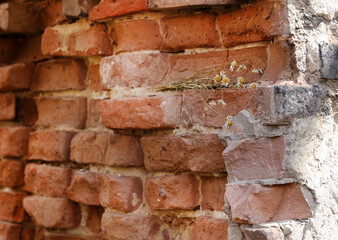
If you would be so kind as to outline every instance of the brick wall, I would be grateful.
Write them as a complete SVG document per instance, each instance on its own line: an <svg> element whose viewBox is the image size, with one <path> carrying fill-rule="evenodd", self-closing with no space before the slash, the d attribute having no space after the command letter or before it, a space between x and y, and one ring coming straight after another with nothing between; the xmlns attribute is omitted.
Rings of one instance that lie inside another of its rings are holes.
<svg viewBox="0 0 338 240"><path fill-rule="evenodd" d="M308 220L314 216L313 197L305 180L300 178L287 164L293 151L292 144L305 136L292 135L293 124L306 118L331 115L332 111L326 89L307 80L305 85L300 81L295 48L290 38L294 35L290 16L290 7L287 0L261 0L257 1L235 0L182 1L146 0L52 0L24 1L0 1L0 239L10 240L75 239L87 240L106 239L132 240L137 239L189 240L206 239L214 240L229 239L301 239L293 226ZM206 66L228 63L234 60L253 63L262 70L262 74L247 73L246 82L257 82L257 88L168 91L155 91L154 86L171 84L191 76ZM234 116L230 128L226 116Z"/></svg>

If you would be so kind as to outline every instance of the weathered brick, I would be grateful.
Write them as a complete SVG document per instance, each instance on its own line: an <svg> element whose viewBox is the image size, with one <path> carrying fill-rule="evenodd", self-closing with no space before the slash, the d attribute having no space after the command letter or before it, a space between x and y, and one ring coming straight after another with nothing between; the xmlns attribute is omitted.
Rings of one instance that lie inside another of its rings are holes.
<svg viewBox="0 0 338 240"><path fill-rule="evenodd" d="M287 3L283 0L263 0L245 6L239 9L219 15L218 20L218 25L221 31L223 44L226 47L247 43L267 40L271 39L275 36L289 34L289 25L287 19Z"/></svg>
<svg viewBox="0 0 338 240"><path fill-rule="evenodd" d="M223 153L223 157L232 174L233 177L238 180L263 179L276 178L280 178L284 175L283 166L285 146L283 137L278 137L274 138L265 138L246 140L231 141Z"/></svg>
<svg viewBox="0 0 338 240"><path fill-rule="evenodd" d="M100 80L100 65L98 64L94 64L96 65L91 65L89 66L90 76L91 90L94 91L100 91L104 88L103 87Z"/></svg>
<svg viewBox="0 0 338 240"><path fill-rule="evenodd" d="M50 126L58 126L78 128L80 129L85 127L86 119L87 99L84 97L36 97L35 100L38 112L38 118L34 125L47 127Z"/></svg>
<svg viewBox="0 0 338 240"><path fill-rule="evenodd" d="M113 47L109 38L107 29L106 29L105 25L97 23L93 24L89 24L83 20L70 24L66 24L59 26L46 28L42 37L41 49L43 54L48 55L75 56L88 56L105 55L109 55L113 54Z"/></svg>
<svg viewBox="0 0 338 240"><path fill-rule="evenodd" d="M74 135L73 132L62 131L44 130L32 132L29 137L28 148L28 152L25 159L34 160L57 161L68 161L70 154L70 147L71 141Z"/></svg>
<svg viewBox="0 0 338 240"><path fill-rule="evenodd" d="M37 164L30 163L26 165L25 172L25 190L32 192L39 195L44 195L54 197L62 197L67 196L66 190L69 185L71 181L71 168L60 167Z"/></svg>
<svg viewBox="0 0 338 240"><path fill-rule="evenodd" d="M108 174L100 175L100 189L99 200L101 205L106 208L107 207L113 208L128 212L136 210L141 204L143 200L142 193L143 193L142 180L138 177L124 176L120 176Z"/></svg>
<svg viewBox="0 0 338 240"><path fill-rule="evenodd" d="M34 2L9 2L0 4L0 32L12 33L29 34L38 33L41 29L38 24L38 4Z"/></svg>
<svg viewBox="0 0 338 240"><path fill-rule="evenodd" d="M105 212L102 217L102 228L106 235L111 239L129 240L130 239L155 239L160 229L160 225L161 221L158 217L151 215L143 215L139 214L135 215L131 215L119 214L111 212Z"/></svg>
<svg viewBox="0 0 338 240"><path fill-rule="evenodd" d="M179 125L180 121L181 105L182 98L179 96L156 96L150 97L127 98L107 100L102 101L99 106L102 122L106 127L116 129L155 129L174 128Z"/></svg>
<svg viewBox="0 0 338 240"><path fill-rule="evenodd" d="M112 88L116 86L129 87L141 87L155 85L160 85L165 84L169 82L168 77L168 73L170 69L169 60L169 54L125 54L123 55L116 55L103 58L100 65L101 82L103 89L108 89Z"/></svg>
<svg viewBox="0 0 338 240"><path fill-rule="evenodd" d="M26 153L28 140L29 133L31 129L27 127L11 127L9 128L0 128L0 156L7 157L18 157L22 156Z"/></svg>
<svg viewBox="0 0 338 240"><path fill-rule="evenodd" d="M94 206L89 206L88 209L88 216L86 220L86 228L90 230L93 233L100 233L101 231L101 222L102 216L105 210L103 209L105 208Z"/></svg>
<svg viewBox="0 0 338 240"><path fill-rule="evenodd" d="M41 49L41 35L37 35L37 36L28 37L20 39L15 43L20 46L20 50L16 53L15 59L13 59L13 62L24 62L28 63L31 62L35 62L50 58L51 57L42 54Z"/></svg>
<svg viewBox="0 0 338 240"><path fill-rule="evenodd" d="M12 223L6 222L0 222L0 239L7 240L19 240L21 239L20 236L22 228L23 227L19 224Z"/></svg>
<svg viewBox="0 0 338 240"><path fill-rule="evenodd" d="M319 45L320 61L320 69L321 77L327 79L338 79L338 45L336 44L328 44L323 42Z"/></svg>
<svg viewBox="0 0 338 240"><path fill-rule="evenodd" d="M34 64L30 63L17 63L12 65L4 66L0 66L0 91L22 90L27 89L28 89L31 81L34 69Z"/></svg>
<svg viewBox="0 0 338 240"><path fill-rule="evenodd" d="M224 90L198 90L200 91L190 90L184 91L183 96L183 110L182 117L186 125L195 124L211 127L222 127L227 120L226 116L236 116L241 110L245 109L252 113L256 112L258 106L253 101L255 98L256 89L226 89Z"/></svg>
<svg viewBox="0 0 338 240"><path fill-rule="evenodd" d="M81 210L79 206L73 202L65 198L56 198L36 196L29 196L24 199L23 203L24 207L27 212L39 226L42 226L50 228L55 228L64 229L75 228L80 225L81 217Z"/></svg>
<svg viewBox="0 0 338 240"><path fill-rule="evenodd" d="M18 186L22 185L24 181L24 166L22 161L18 161L5 159L1 159L3 160L0 160L0 186L11 187Z"/></svg>
<svg viewBox="0 0 338 240"><path fill-rule="evenodd" d="M35 240L35 228L32 227L36 227L34 225L32 226L28 226L23 228L21 234L21 240Z"/></svg>
<svg viewBox="0 0 338 240"><path fill-rule="evenodd" d="M33 98L31 97L24 97L20 98L16 98L16 105L17 107L16 112L16 121L20 122L24 125L32 126L38 118L38 114L35 102Z"/></svg>
<svg viewBox="0 0 338 240"><path fill-rule="evenodd" d="M41 3L39 7L39 23L42 29L44 29L48 27L63 23L67 20L65 16L63 15L62 10L62 0L48 0L41 2Z"/></svg>
<svg viewBox="0 0 338 240"><path fill-rule="evenodd" d="M0 94L0 121L3 120L11 120L15 118L15 97L14 93L2 93L4 94Z"/></svg>
<svg viewBox="0 0 338 240"><path fill-rule="evenodd" d="M100 2L100 0L89 0L85 1L77 0L63 0L63 14L68 17L84 17L88 16L88 12L89 10Z"/></svg>
<svg viewBox="0 0 338 240"><path fill-rule="evenodd" d="M141 87L157 85L162 85L179 81L191 77L204 68L213 65L230 63L235 59L238 63L247 65L247 70L244 74L245 82L274 82L279 76L283 69L276 71L276 63L283 61L275 56L272 56L269 63L267 56L267 47L251 47L243 49L198 53L181 55L160 53L160 54L148 53L116 55L103 58L100 65L101 81L103 89L110 89L116 86L129 87ZM255 68L259 68L264 71L267 70L266 74L261 75L251 72L253 67L246 62L252 63Z"/></svg>
<svg viewBox="0 0 338 240"><path fill-rule="evenodd" d="M283 239L284 237L284 235L281 229L277 227L265 227L260 228L244 228L243 232L247 240L262 240L279 239Z"/></svg>
<svg viewBox="0 0 338 240"><path fill-rule="evenodd" d="M152 209L165 210L191 210L195 209L199 207L199 195L198 182L194 175L188 174L190 175L164 176L147 178L145 186L144 194L149 204Z"/></svg>
<svg viewBox="0 0 338 240"><path fill-rule="evenodd" d="M25 193L17 192L0 192L0 220L18 222L22 222L24 219L24 211L22 201L26 194Z"/></svg>
<svg viewBox="0 0 338 240"><path fill-rule="evenodd" d="M203 217L197 217L195 221L195 224L192 235L192 240L202 240L206 239L215 240L227 240L228 238L228 228L229 224L227 220L223 219L219 219L210 217L206 217L202 216Z"/></svg>
<svg viewBox="0 0 338 240"><path fill-rule="evenodd" d="M145 166L147 170L154 171L185 171L208 172L220 172L225 171L225 166L221 155L224 148L223 144L216 134L196 134L194 135L162 136L157 136L143 137L141 140L142 147L144 154Z"/></svg>
<svg viewBox="0 0 338 240"><path fill-rule="evenodd" d="M163 40L161 35L158 23L155 20L141 19L139 20L133 20L125 22L115 23L112 28L112 38L116 45L115 52L117 53L122 52L142 50L159 50Z"/></svg>
<svg viewBox="0 0 338 240"><path fill-rule="evenodd" d="M211 210L222 211L222 207L224 206L225 202L224 203L225 185L227 184L227 180L226 177L201 177L202 181L201 190L202 198L201 205L201 209L206 210Z"/></svg>
<svg viewBox="0 0 338 240"><path fill-rule="evenodd" d="M176 8L188 7L190 8L196 6L198 6L221 5L236 4L240 4L245 2L245 0L188 0L190 1L182 0L173 0L169 1L165 0L149 0L149 8L152 9L159 9L163 10L167 9Z"/></svg>
<svg viewBox="0 0 338 240"><path fill-rule="evenodd" d="M87 67L83 60L67 59L54 59L44 62L38 63L36 66L33 79L30 86L32 91L44 91L67 90L71 89L78 90L84 90L86 87Z"/></svg>
<svg viewBox="0 0 338 240"><path fill-rule="evenodd" d="M118 16L130 13L133 13L145 10L149 9L148 8L147 0L102 0L99 4L95 6L90 10L89 11L89 19L92 20L99 20Z"/></svg>
<svg viewBox="0 0 338 240"><path fill-rule="evenodd" d="M99 178L98 174L92 172L88 172L74 171L72 175L72 179L70 184L67 190L68 197L72 200L83 204L90 205L100 205L99 198Z"/></svg>
<svg viewBox="0 0 338 240"><path fill-rule="evenodd" d="M282 185L266 186L258 184L248 184L244 185L234 184L227 184L225 196L230 206L233 221L240 223L257 224L273 221L277 221L286 220L308 218L312 217L311 210L301 191L300 184L294 183Z"/></svg>
<svg viewBox="0 0 338 240"><path fill-rule="evenodd" d="M77 134L73 139L71 145L71 160L80 163L92 163L109 165L113 166L128 167L136 167L143 166L143 155L142 151L138 137L132 136L104 133L82 132Z"/></svg>
<svg viewBox="0 0 338 240"><path fill-rule="evenodd" d="M197 15L174 17L170 17L161 19L160 26L161 24L161 30L164 34L163 46L160 48L164 51L177 51L188 48L209 47L216 47L220 45L219 37L216 31L215 24L215 16L211 14L200 14L202 15Z"/></svg>
<svg viewBox="0 0 338 240"><path fill-rule="evenodd" d="M99 99L90 99L88 105L87 119L86 126L88 128L95 127L93 128L103 126L101 122L101 120L99 112L99 103L103 100Z"/></svg>

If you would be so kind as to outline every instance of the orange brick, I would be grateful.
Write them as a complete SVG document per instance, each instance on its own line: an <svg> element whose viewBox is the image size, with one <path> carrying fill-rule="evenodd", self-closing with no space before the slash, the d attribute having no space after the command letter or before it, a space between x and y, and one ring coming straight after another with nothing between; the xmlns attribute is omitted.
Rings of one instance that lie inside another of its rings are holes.
<svg viewBox="0 0 338 240"><path fill-rule="evenodd" d="M201 177L202 180L201 191L202 196L201 207L202 210L211 210L222 211L222 209L225 204L224 200L225 188L227 181L226 177Z"/></svg>
<svg viewBox="0 0 338 240"><path fill-rule="evenodd" d="M41 2L41 3L39 7L39 22L42 29L59 24L60 24L67 20L65 16L63 15L62 11L63 1L61 0L48 0Z"/></svg>
<svg viewBox="0 0 338 240"><path fill-rule="evenodd" d="M10 187L19 186L23 184L24 174L24 166L22 161L18 161L5 159L1 159L3 160L0 160L0 184L1 186Z"/></svg>
<svg viewBox="0 0 338 240"><path fill-rule="evenodd" d="M0 239L9 240L19 240L21 239L20 236L22 228L23 227L19 224L12 223L6 222L0 222Z"/></svg>
<svg viewBox="0 0 338 240"><path fill-rule="evenodd" d="M0 220L17 222L21 222L24 220L24 216L23 202L22 204L23 199L26 195L25 193L17 192L0 192Z"/></svg>
<svg viewBox="0 0 338 240"><path fill-rule="evenodd" d="M93 128L103 126L101 122L99 111L99 103L103 100L99 99L90 99L88 105L87 119L86 126L88 128L95 127Z"/></svg>
<svg viewBox="0 0 338 240"><path fill-rule="evenodd" d="M33 73L34 69L34 64L30 63L16 63L16 64L5 66L0 66L0 91L22 90L27 89L29 88Z"/></svg>
<svg viewBox="0 0 338 240"><path fill-rule="evenodd" d="M13 127L9 128L0 128L0 156L6 157L20 157L24 155L26 153L29 133L31 129L27 127Z"/></svg>
<svg viewBox="0 0 338 240"><path fill-rule="evenodd" d="M11 120L15 118L15 95L12 93L2 93L4 94L0 94L0 120Z"/></svg>
<svg viewBox="0 0 338 240"><path fill-rule="evenodd" d="M245 2L245 0L187 0L173 0L169 1L165 0L149 0L149 8L152 9L159 9L163 10L175 8L188 8L204 6L221 5L240 4Z"/></svg>
<svg viewBox="0 0 338 240"><path fill-rule="evenodd" d="M229 224L227 220L223 219L218 219L210 217L200 217L196 218L192 236L192 240L202 240L206 239L215 240L228 240L228 230Z"/></svg>

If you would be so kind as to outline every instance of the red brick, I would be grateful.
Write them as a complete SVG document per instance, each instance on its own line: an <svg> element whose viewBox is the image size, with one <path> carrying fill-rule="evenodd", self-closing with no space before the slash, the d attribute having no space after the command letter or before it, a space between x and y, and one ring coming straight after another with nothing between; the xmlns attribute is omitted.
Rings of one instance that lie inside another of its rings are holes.
<svg viewBox="0 0 338 240"><path fill-rule="evenodd" d="M24 211L22 201L26 194L25 193L15 192L0 192L0 220L18 222L22 222L24 219Z"/></svg>
<svg viewBox="0 0 338 240"><path fill-rule="evenodd" d="M229 225L228 221L224 219L220 219L209 217L203 217L205 216L196 218L192 236L192 240L203 240L207 239L212 240L227 240L228 238L228 229Z"/></svg>
<svg viewBox="0 0 338 240"><path fill-rule="evenodd" d="M112 88L116 86L129 87L142 87L154 85L161 85L165 84L169 82L168 77L168 72L170 71L169 58L168 54L126 54L122 55L117 55L106 57L101 60L100 70L101 76L101 84L104 89L108 89Z"/></svg>
<svg viewBox="0 0 338 240"><path fill-rule="evenodd" d="M239 9L219 15L218 20L218 25L220 28L222 36L223 44L226 47L247 43L267 40L271 39L275 36L289 34L289 25L287 19L287 3L283 0L263 0L245 6Z"/></svg>
<svg viewBox="0 0 338 240"><path fill-rule="evenodd" d="M75 133L64 131L43 130L39 131L33 132L29 136L28 151L26 159L33 160L58 161L68 161L70 154L70 144L73 137Z"/></svg>
<svg viewBox="0 0 338 240"><path fill-rule="evenodd" d="M83 20L72 24L66 24L59 26L46 28L42 37L41 49L43 54L48 55L71 56L88 56L105 55L109 55L113 54L113 47L109 38L107 29L106 29L105 25L97 23L95 24L89 24Z"/></svg>
<svg viewBox="0 0 338 240"><path fill-rule="evenodd" d="M49 126L57 126L78 128L80 129L85 127L86 119L87 99L84 97L36 97L35 100L38 112L38 119L35 123L35 125L48 127Z"/></svg>
<svg viewBox="0 0 338 240"><path fill-rule="evenodd" d="M63 15L62 11L63 1L61 0L48 0L41 2L41 3L39 7L39 22L42 29L62 23L67 20L65 16Z"/></svg>
<svg viewBox="0 0 338 240"><path fill-rule="evenodd" d="M72 200L83 204L90 205L100 205L99 198L99 178L98 174L91 172L82 172L78 170L73 172L71 183L68 188L67 191L68 197Z"/></svg>
<svg viewBox="0 0 338 240"><path fill-rule="evenodd" d="M37 35L39 36L34 36L21 39L19 39L17 43L20 47L20 51L17 52L16 57L14 62L35 62L50 58L50 57L43 55L41 51L41 35Z"/></svg>
<svg viewBox="0 0 338 240"><path fill-rule="evenodd" d="M156 96L150 97L127 98L107 100L102 101L99 106L102 122L106 127L116 129L157 129L174 128L178 126L180 122L181 106L182 97L178 96Z"/></svg>
<svg viewBox="0 0 338 240"><path fill-rule="evenodd" d="M102 216L104 212L104 208L100 207L93 206L89 206L88 209L88 216L86 222L86 227L93 233L100 233L101 231L101 222Z"/></svg>
<svg viewBox="0 0 338 240"><path fill-rule="evenodd" d="M94 127L92 128L103 126L101 122L99 111L99 104L101 101L101 99L90 99L88 105L87 121L86 124L87 128L89 128Z"/></svg>
<svg viewBox="0 0 338 240"><path fill-rule="evenodd" d="M89 66L90 76L91 90L94 91L101 91L103 89L102 86L100 79L100 65L98 64L93 65Z"/></svg>
<svg viewBox="0 0 338 240"><path fill-rule="evenodd" d="M25 173L25 190L32 192L39 195L44 195L54 197L62 197L67 196L66 190L69 185L71 181L71 168L58 167L38 164L31 164L26 164Z"/></svg>
<svg viewBox="0 0 338 240"><path fill-rule="evenodd" d="M35 229L31 227L32 228L26 228L22 229L21 236L21 240L35 240Z"/></svg>
<svg viewBox="0 0 338 240"><path fill-rule="evenodd" d="M102 0L101 2L90 10L89 11L89 19L92 20L99 20L118 16L130 13L133 13L141 11L146 10L148 9L147 2L147 0Z"/></svg>
<svg viewBox="0 0 338 240"><path fill-rule="evenodd" d="M141 140L142 147L145 158L144 160L146 169L150 171L185 171L208 172L220 172L225 171L224 161L222 158L222 151L225 149L217 134L197 134L195 135L162 136L157 136L143 137Z"/></svg>
<svg viewBox="0 0 338 240"><path fill-rule="evenodd" d="M0 222L0 239L5 240L18 240L22 239L20 238L21 230L22 228L20 224L11 223L7 222Z"/></svg>
<svg viewBox="0 0 338 240"><path fill-rule="evenodd" d="M227 180L226 177L201 177L202 180L201 191L202 196L201 207L202 210L211 210L222 211L222 209L225 204L224 198L225 190L225 185L227 184Z"/></svg>
<svg viewBox="0 0 338 240"><path fill-rule="evenodd" d="M277 137L275 138L264 138L248 140L244 140L232 141L224 151L223 153L223 157L233 176L238 180L264 179L277 178L281 178L283 175L283 166L285 146L283 137Z"/></svg>
<svg viewBox="0 0 338 240"><path fill-rule="evenodd" d="M0 91L22 90L27 89L28 89L31 81L34 69L34 64L30 63L16 63L16 64L5 66L0 66Z"/></svg>
<svg viewBox="0 0 338 240"><path fill-rule="evenodd" d="M164 9L162 10L174 8L188 7L190 8L194 6L198 6L215 5L239 4L244 2L246 1L240 0L188 0L190 1L184 0L173 0L169 1L165 0L149 0L149 8L152 9Z"/></svg>
<svg viewBox="0 0 338 240"><path fill-rule="evenodd" d="M0 128L0 156L7 157L20 157L24 155L26 153L28 140L29 133L31 129L27 127L12 127L10 128Z"/></svg>
<svg viewBox="0 0 338 240"><path fill-rule="evenodd" d="M63 14L68 17L75 17L73 18L80 17L84 17L88 16L88 12L93 6L97 5L100 1L101 0L89 0L85 1L79 0L64 0L63 3Z"/></svg>
<svg viewBox="0 0 338 240"><path fill-rule="evenodd" d="M225 123L227 121L226 116L234 116L244 109L252 113L256 113L257 107L254 101L255 97L256 89L227 89L223 90L188 90L183 92L183 110L182 117L186 125L195 124L208 127L222 127ZM226 105L219 102L223 100Z"/></svg>
<svg viewBox="0 0 338 240"><path fill-rule="evenodd" d="M215 47L220 46L220 42L219 37L216 31L215 24L215 16L211 14L203 14L199 15L195 15L176 17L170 17L161 19L161 30L164 34L164 39L163 44L161 49L165 51L177 51L189 48L210 47Z"/></svg>
<svg viewBox="0 0 338 240"><path fill-rule="evenodd" d="M50 228L55 228L64 229L75 228L80 225L81 217L81 211L80 206L67 199L63 198L55 198L36 196L29 196L24 199L23 203L24 207L27 212L33 219L37 225Z"/></svg>
<svg viewBox="0 0 338 240"><path fill-rule="evenodd" d="M4 94L0 94L0 121L3 120L10 120L15 118L15 95L12 93L2 93Z"/></svg>
<svg viewBox="0 0 338 240"><path fill-rule="evenodd" d="M3 160L0 160L0 185L6 187L13 187L22 185L24 181L24 166L22 161L18 161L5 159L1 159Z"/></svg>
<svg viewBox="0 0 338 240"><path fill-rule="evenodd" d="M13 60L17 54L17 43L16 39L12 38L0 38L0 63L3 63L8 64L13 63Z"/></svg>
<svg viewBox="0 0 338 240"><path fill-rule="evenodd" d="M142 151L138 137L132 136L105 133L85 132L81 132L76 135L73 139L71 145L71 160L80 163L92 163L109 165L113 166L128 167L138 167L143 166L143 155Z"/></svg>
<svg viewBox="0 0 338 240"><path fill-rule="evenodd" d="M119 214L111 212L104 212L102 219L102 228L106 234L110 239L118 239L122 240L135 239L157 239L156 237L159 232L161 225L160 227L161 222L159 218L155 216L151 215L143 215L139 214L135 215L131 215Z"/></svg>
<svg viewBox="0 0 338 240"><path fill-rule="evenodd" d="M155 50L160 49L162 42L162 37L160 33L159 26L157 22L153 20L143 19L139 20L133 20L125 22L115 23L112 29L112 38L116 44L115 53L123 52L143 50Z"/></svg>
<svg viewBox="0 0 338 240"><path fill-rule="evenodd" d="M31 91L44 91L67 90L71 89L78 90L84 90L86 87L87 67L83 60L67 59L54 59L49 61L38 63L35 68L34 77L31 83Z"/></svg>
<svg viewBox="0 0 338 240"><path fill-rule="evenodd" d="M139 177L123 176L118 176L109 174L105 174L100 176L100 191L99 200L101 205L106 208L106 207L113 208L128 212L138 209L141 204L143 200L143 192L142 181Z"/></svg>
<svg viewBox="0 0 338 240"><path fill-rule="evenodd" d="M147 178L145 185L145 192L144 194L148 202L151 209L166 210L191 210L195 209L199 207L199 191L198 182L194 175L188 174L190 175L164 176Z"/></svg>
<svg viewBox="0 0 338 240"><path fill-rule="evenodd" d="M0 32L13 33L27 34L31 34L38 33L41 29L38 24L38 4L33 2L11 2L7 3L2 3L0 7Z"/></svg>
<svg viewBox="0 0 338 240"><path fill-rule="evenodd" d="M35 122L38 118L38 114L35 102L33 98L31 97L25 97L21 98L17 98L16 101L17 110L16 115L16 121L21 122L22 122L23 125L27 125L29 126L34 125Z"/></svg>
<svg viewBox="0 0 338 240"><path fill-rule="evenodd" d="M248 184L244 185L234 184L228 184L226 187L226 192L225 196L231 208L231 213L233 221L240 223L257 224L273 221L289 220L296 219L308 218L312 217L311 210L301 191L300 184L293 183L283 185L265 186L258 184Z"/></svg>

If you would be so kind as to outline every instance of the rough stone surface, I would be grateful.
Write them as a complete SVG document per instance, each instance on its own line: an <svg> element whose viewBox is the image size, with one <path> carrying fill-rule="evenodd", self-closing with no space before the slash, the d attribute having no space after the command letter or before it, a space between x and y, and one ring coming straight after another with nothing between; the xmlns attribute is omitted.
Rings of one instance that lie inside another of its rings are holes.
<svg viewBox="0 0 338 240"><path fill-rule="evenodd" d="M155 96L153 97L123 98L123 99L118 98L110 100L105 100L101 102L99 106L100 110L100 114L102 118L102 122L106 127L116 129L157 129L174 128L179 125L181 118L180 119L181 109L181 104L182 98L179 96Z"/></svg>
<svg viewBox="0 0 338 240"><path fill-rule="evenodd" d="M189 135L167 136L162 137L154 136L141 138L141 143L145 158L145 166L147 170L154 171L185 171L208 172L220 172L225 171L225 167L224 162L221 156L221 152L224 150L224 146L216 134L198 134L194 135Z"/></svg>
<svg viewBox="0 0 338 240"><path fill-rule="evenodd" d="M285 238L281 229L276 227L271 227L269 228L245 228L244 230L244 234L247 240L277 240Z"/></svg>
<svg viewBox="0 0 338 240"><path fill-rule="evenodd" d="M231 210L232 220L239 223L257 224L274 221L308 218L312 218L312 214L309 205L305 199L299 184L294 183L292 184L269 186L264 186L257 184L249 184L245 185L235 184L227 184L225 196L230 206Z"/></svg>
<svg viewBox="0 0 338 240"><path fill-rule="evenodd" d="M3 93L5 94L0 94L0 121L5 120L11 120L15 118L15 97L14 93Z"/></svg>
<svg viewBox="0 0 338 240"><path fill-rule="evenodd" d="M72 175L72 179L70 185L67 190L68 197L72 200L83 204L90 205L100 205L99 198L99 178L97 174L92 172L83 172L76 170L78 171L74 171Z"/></svg>
<svg viewBox="0 0 338 240"><path fill-rule="evenodd" d="M65 229L76 228L80 224L81 216L81 211L79 206L73 202L65 198L55 198L36 196L29 196L24 199L23 203L24 207L27 212L33 219L38 225L43 226L49 228L54 228Z"/></svg>
<svg viewBox="0 0 338 240"><path fill-rule="evenodd" d="M81 132L76 135L73 139L71 145L71 160L80 163L92 163L109 165L114 166L128 167L132 167L143 166L143 155L140 143L138 137L132 136L104 133L85 132Z"/></svg>
<svg viewBox="0 0 338 240"><path fill-rule="evenodd" d="M64 59L54 59L49 61L38 63L36 66L33 79L30 86L32 91L44 91L67 90L71 89L78 90L83 90L86 88L87 66L83 61L71 59L72 60Z"/></svg>
<svg viewBox="0 0 338 240"><path fill-rule="evenodd" d="M192 240L202 240L206 239L215 240L228 240L228 233L227 229L229 224L227 220L223 219L219 219L210 217L197 217L195 221L195 225L192 236Z"/></svg>
<svg viewBox="0 0 338 240"><path fill-rule="evenodd" d="M11 160L7 159L3 159L1 160L0 161L0 186L9 187L19 186L23 184L24 182L23 174L24 172L24 166L22 161Z"/></svg>
<svg viewBox="0 0 338 240"><path fill-rule="evenodd" d="M142 193L143 195L143 188L141 179L139 177L125 176L121 176L109 174L100 175L100 191L99 198L100 204L104 207L108 207L117 209L128 212L138 209L141 204L143 200Z"/></svg>
<svg viewBox="0 0 338 240"><path fill-rule="evenodd" d="M24 211L22 202L26 194L21 192L10 192L12 193L4 192L0 192L0 220L7 221L18 222L22 222L24 219Z"/></svg>
<svg viewBox="0 0 338 240"><path fill-rule="evenodd" d="M66 190L69 185L71 181L71 175L72 169L70 168L43 165L31 163L26 165L25 172L25 178L24 176L25 184L24 189L39 195L43 195L53 197L66 197L67 195Z"/></svg>
<svg viewBox="0 0 338 240"><path fill-rule="evenodd" d="M28 152L25 158L31 160L59 161L68 161L70 154L70 144L74 134L73 132L62 131L44 130L32 132L29 137L28 148Z"/></svg>
<svg viewBox="0 0 338 240"><path fill-rule="evenodd" d="M201 177L202 182L201 187L201 196L202 194L201 209L204 210L211 210L222 211L222 209L225 203L224 201L224 197L227 181L228 180L224 177L203 177L205 176Z"/></svg>
<svg viewBox="0 0 338 240"><path fill-rule="evenodd" d="M34 125L47 127L54 126L80 128L80 129L85 127L86 119L87 99L84 97L36 97L35 100L37 108L38 114L38 118Z"/></svg>
<svg viewBox="0 0 338 240"><path fill-rule="evenodd" d="M18 157L22 156L26 153L27 149L27 145L28 141L29 133L31 129L27 127L12 127L10 128L0 128L0 156L6 157Z"/></svg>
<svg viewBox="0 0 338 240"><path fill-rule="evenodd" d="M111 239L127 240L132 239L157 239L155 237L158 233L160 229L160 220L158 217L151 215L143 215L139 214L135 215L127 215L119 214L107 211L103 214L102 219L102 228L108 237Z"/></svg>
<svg viewBox="0 0 338 240"><path fill-rule="evenodd" d="M338 45L334 44L328 45L330 44L322 43L319 47L321 64L320 65L320 70L322 78L329 79L338 79Z"/></svg>
<svg viewBox="0 0 338 240"><path fill-rule="evenodd" d="M242 140L231 141L223 153L223 157L228 167L227 171L237 180L269 179L270 178L281 178L283 175L283 166L285 146L284 139L283 137L278 137L276 138L266 138Z"/></svg>
<svg viewBox="0 0 338 240"><path fill-rule="evenodd" d="M152 209L163 210L193 210L199 206L199 201L198 182L194 175L190 174L189 175L167 176L155 177L147 178L145 185L145 189L144 194L149 204Z"/></svg>

